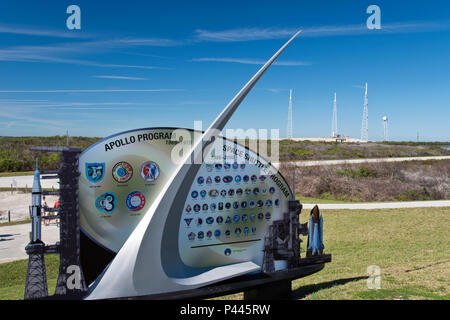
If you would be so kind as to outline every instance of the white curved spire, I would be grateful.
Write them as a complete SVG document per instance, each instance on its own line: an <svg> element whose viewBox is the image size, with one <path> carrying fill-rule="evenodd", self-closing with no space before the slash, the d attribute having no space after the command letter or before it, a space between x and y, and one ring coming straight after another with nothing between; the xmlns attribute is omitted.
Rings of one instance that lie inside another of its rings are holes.
<svg viewBox="0 0 450 320"><path fill-rule="evenodd" d="M167 226L166 222L171 218L170 214L181 212L180 201L189 189L202 161L202 155L207 153L211 145L211 141L217 137L239 105L268 68L291 42L302 32L298 31L295 35L278 50L236 95L213 122L193 148L191 152L177 168L145 215L107 268L90 289L90 293L87 299L98 299L135 296L190 289L206 285L260 269L260 267L252 262L247 262L213 268L202 273L181 278L171 277L165 269L162 255L175 250L174 244L162 241ZM179 221L175 221L177 230Z"/></svg>

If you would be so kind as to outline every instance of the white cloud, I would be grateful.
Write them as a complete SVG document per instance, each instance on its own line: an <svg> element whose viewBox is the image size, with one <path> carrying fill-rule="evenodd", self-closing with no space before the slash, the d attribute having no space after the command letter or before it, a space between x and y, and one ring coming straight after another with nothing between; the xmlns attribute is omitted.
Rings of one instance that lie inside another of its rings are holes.
<svg viewBox="0 0 450 320"><path fill-rule="evenodd" d="M246 64L259 65L263 65L266 61L258 59L244 58L228 58L226 57L222 58L207 57L203 58L194 58L188 61L197 62L218 62L235 63ZM310 62L298 61L277 61L273 64L275 65L282 66L308 66L312 64Z"/></svg>
<svg viewBox="0 0 450 320"><path fill-rule="evenodd" d="M126 76L108 75L95 75L92 77L102 79L109 79L126 80L147 80L146 78L136 77Z"/></svg>
<svg viewBox="0 0 450 320"><path fill-rule="evenodd" d="M440 22L422 22L411 22L389 23L382 24L380 30L368 30L365 24L355 25L342 25L318 26L299 28L240 28L217 31L205 30L199 29L195 31L195 37L197 41L230 42L237 42L262 40L288 38L301 28L303 32L300 37L321 37L336 36L369 34L388 34L407 33L430 32L445 30L450 30L450 22L446 21Z"/></svg>
<svg viewBox="0 0 450 320"><path fill-rule="evenodd" d="M13 34L19 35L34 36L50 37L57 38L85 38L92 37L91 35L85 32L81 33L82 32L75 32L63 29L66 31L43 29L35 27L23 26L17 26L1 24L0 27L0 33Z"/></svg>

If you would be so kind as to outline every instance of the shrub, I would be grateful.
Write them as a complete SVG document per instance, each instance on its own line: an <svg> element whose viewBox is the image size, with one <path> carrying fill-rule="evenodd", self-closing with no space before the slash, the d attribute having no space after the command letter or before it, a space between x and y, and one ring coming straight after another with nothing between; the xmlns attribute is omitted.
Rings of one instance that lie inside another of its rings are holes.
<svg viewBox="0 0 450 320"><path fill-rule="evenodd" d="M347 176L353 178L373 178L377 177L377 171L368 167L361 167L355 170L353 169L342 169L338 171L338 175L339 174L343 176Z"/></svg>

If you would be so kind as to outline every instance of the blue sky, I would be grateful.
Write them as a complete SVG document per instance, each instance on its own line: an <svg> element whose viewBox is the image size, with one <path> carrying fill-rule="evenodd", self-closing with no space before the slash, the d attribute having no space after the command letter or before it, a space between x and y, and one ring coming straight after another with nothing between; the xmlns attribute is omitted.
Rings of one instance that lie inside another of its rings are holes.
<svg viewBox="0 0 450 320"><path fill-rule="evenodd" d="M387 115L389 119L389 136L391 140L415 140L418 132L422 141L450 141L450 6L448 1L249 1L76 1L1 1L0 9L0 136L63 135L68 130L71 135L104 136L135 128L159 126L193 127L193 120L203 120L205 128L258 69L298 29L304 30L261 79L230 120L228 128L279 128L281 137L285 137L289 94L289 89L293 88L294 104L294 137L323 137L331 134L333 94L337 91L339 132L354 137L360 137L364 83L369 82L369 139L382 139L382 116ZM68 30L66 26L66 7L76 3L81 9L81 30ZM381 30L368 30L366 8L373 3L381 8Z"/></svg>

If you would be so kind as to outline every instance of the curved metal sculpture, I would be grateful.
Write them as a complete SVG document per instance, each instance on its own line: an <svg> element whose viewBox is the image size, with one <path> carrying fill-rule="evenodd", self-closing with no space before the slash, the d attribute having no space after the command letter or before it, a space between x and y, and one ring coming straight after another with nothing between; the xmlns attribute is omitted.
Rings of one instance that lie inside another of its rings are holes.
<svg viewBox="0 0 450 320"><path fill-rule="evenodd" d="M179 227L179 221L174 213L182 211L184 204L180 199L185 199L192 183L202 163L202 156L207 153L211 146L234 112L262 75L284 50L302 31L299 31L275 53L275 54L249 81L230 102L195 144L191 152L177 168L145 215L131 234L110 264L90 288L86 299L100 299L122 297L128 297L191 289L206 285L251 272L260 270L261 266L250 261L210 268L191 268L184 265L180 259L177 248L178 240L168 236Z"/></svg>

